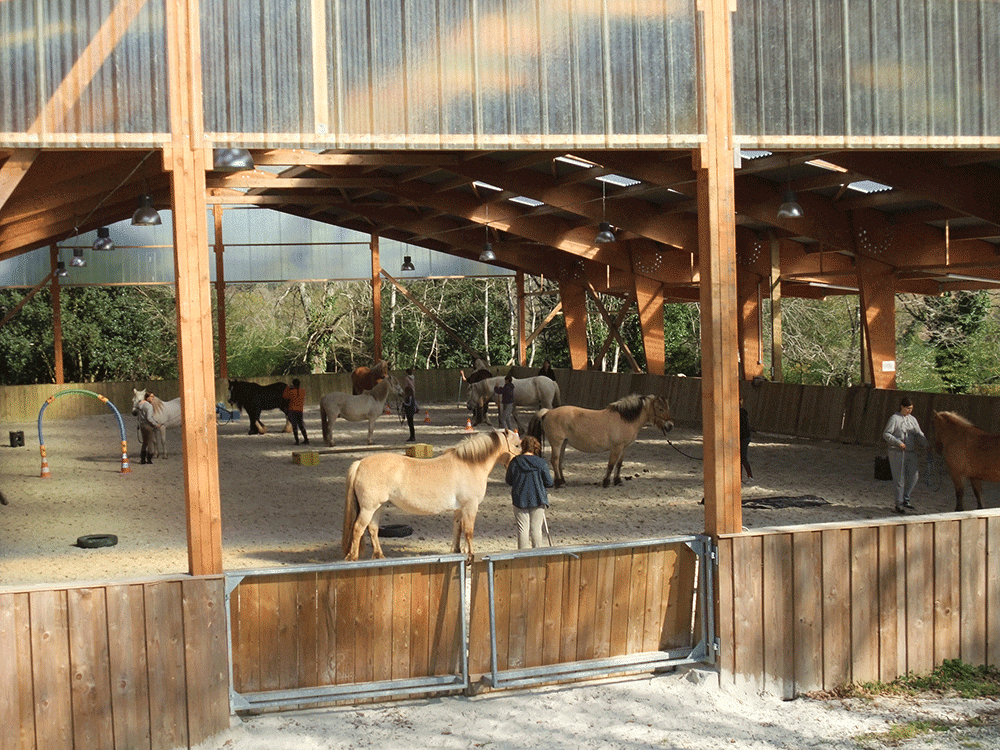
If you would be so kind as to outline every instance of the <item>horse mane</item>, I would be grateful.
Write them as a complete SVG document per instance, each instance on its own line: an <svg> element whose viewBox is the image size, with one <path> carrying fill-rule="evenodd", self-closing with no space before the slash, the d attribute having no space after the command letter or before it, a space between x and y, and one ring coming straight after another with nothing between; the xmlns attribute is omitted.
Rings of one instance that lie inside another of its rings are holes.
<svg viewBox="0 0 1000 750"><path fill-rule="evenodd" d="M464 440L449 450L454 452L456 457L465 463L474 464L481 463L493 455L501 443L500 436L494 431L474 435Z"/></svg>
<svg viewBox="0 0 1000 750"><path fill-rule="evenodd" d="M973 423L966 418L954 412L948 411L943 411L941 412L937 412L938 415L948 420L966 427L974 427Z"/></svg>
<svg viewBox="0 0 1000 750"><path fill-rule="evenodd" d="M375 398L380 400L383 395L388 396L391 383L390 378L392 378L388 374L384 377L370 389L367 392L371 394Z"/></svg>
<svg viewBox="0 0 1000 750"><path fill-rule="evenodd" d="M647 405L647 397L639 394L630 394L610 404L607 408L615 412L626 422L634 422L640 418Z"/></svg>

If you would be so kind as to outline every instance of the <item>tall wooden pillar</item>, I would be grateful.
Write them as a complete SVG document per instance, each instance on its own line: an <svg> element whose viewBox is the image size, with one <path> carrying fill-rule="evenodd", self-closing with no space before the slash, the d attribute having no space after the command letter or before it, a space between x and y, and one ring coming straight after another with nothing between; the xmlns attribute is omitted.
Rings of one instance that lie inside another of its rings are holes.
<svg viewBox="0 0 1000 750"><path fill-rule="evenodd" d="M61 287L59 278L56 274L59 252L57 244L51 244L50 249L50 262L52 273L51 289L50 290L53 321L54 361L53 363L55 383L60 385L65 383L62 341L61 318L61 302L60 295Z"/></svg>
<svg viewBox="0 0 1000 750"><path fill-rule="evenodd" d="M566 281L559 280L559 286L560 296L570 352L571 366L574 370L585 370L589 368L587 335L586 292L583 286Z"/></svg>
<svg viewBox="0 0 1000 750"><path fill-rule="evenodd" d="M782 347L782 327L780 273L780 241L772 236L770 242L771 256L770 291L771 305L770 314L772 339L771 354L771 380L775 382L783 382Z"/></svg>
<svg viewBox="0 0 1000 750"><path fill-rule="evenodd" d="M211 150L204 148L202 87L198 0L165 3L172 143L164 152L164 166L171 174L174 231L179 360L189 565L191 575L222 574L222 543L211 304L205 170L211 167Z"/></svg>
<svg viewBox="0 0 1000 750"><path fill-rule="evenodd" d="M646 361L647 374L665 375L664 314L664 296L662 283L644 276L635 275L635 287Z"/></svg>
<svg viewBox="0 0 1000 750"><path fill-rule="evenodd" d="M518 352L517 361L520 366L526 366L527 361L526 324L525 287L525 277L523 271L517 269L516 276L517 314L517 324Z"/></svg>
<svg viewBox="0 0 1000 750"><path fill-rule="evenodd" d="M225 275L223 230L223 209L221 205L216 204L212 206L213 214L215 241L214 249L216 266L216 283L217 317L219 360L219 378L228 378L228 363L226 325L226 305L225 292L226 288Z"/></svg>
<svg viewBox="0 0 1000 750"><path fill-rule="evenodd" d="M760 287L762 280L760 276L752 271L740 268L737 272L737 292L739 313L738 322L738 332L740 360L740 372L742 380L751 380L755 377L763 375L761 323L761 294Z"/></svg>
<svg viewBox="0 0 1000 750"><path fill-rule="evenodd" d="M860 301L862 308L863 341L867 346L862 345L862 355L874 386L883 389L896 389L895 288L895 276L892 266L861 253L855 256Z"/></svg>
<svg viewBox="0 0 1000 750"><path fill-rule="evenodd" d="M736 277L734 169L730 0L699 0L698 5L703 14L703 49L704 60L701 99L705 114L707 141L696 154L699 236L700 293L702 329L702 414L704 441L704 474L706 534L716 537L720 534L738 532L742 527L739 445Z"/></svg>
<svg viewBox="0 0 1000 750"><path fill-rule="evenodd" d="M379 238L378 234L371 234L371 261L373 309L373 357L375 362L382 361L382 327L381 304L381 271Z"/></svg>

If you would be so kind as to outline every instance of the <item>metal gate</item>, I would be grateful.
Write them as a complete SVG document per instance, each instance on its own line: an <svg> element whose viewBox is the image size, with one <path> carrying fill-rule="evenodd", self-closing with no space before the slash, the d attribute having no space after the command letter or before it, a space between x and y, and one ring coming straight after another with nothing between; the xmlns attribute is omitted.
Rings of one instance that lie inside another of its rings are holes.
<svg viewBox="0 0 1000 750"><path fill-rule="evenodd" d="M714 662L716 653L712 604L712 549L709 537L695 535L611 544L536 549L487 555L470 566L463 554L239 571L225 573L231 713L370 698L470 691L475 681L497 688L652 670L683 664Z"/></svg>

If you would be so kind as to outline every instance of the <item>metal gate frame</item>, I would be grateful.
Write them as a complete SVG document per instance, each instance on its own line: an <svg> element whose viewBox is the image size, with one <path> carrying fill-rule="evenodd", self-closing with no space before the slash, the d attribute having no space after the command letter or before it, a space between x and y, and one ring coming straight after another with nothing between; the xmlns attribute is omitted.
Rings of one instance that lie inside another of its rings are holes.
<svg viewBox="0 0 1000 750"><path fill-rule="evenodd" d="M521 687L557 681L618 674L653 671L661 668L702 663L715 664L718 648L714 623L713 564L717 559L717 553L710 537L702 535L687 536L603 544L540 548L498 553L482 556L488 565L488 578L490 625L491 672L481 678L492 688ZM680 648L527 668L499 670L497 655L497 635L494 582L494 561L564 555L578 556L580 552L632 549L666 544L684 544L697 555L698 569L695 579L696 590L690 593L698 595L697 605L704 615L701 619L701 639L691 648Z"/></svg>
<svg viewBox="0 0 1000 750"><path fill-rule="evenodd" d="M469 692L471 688L469 665L468 558L462 554L443 555L257 569L225 572L225 598L230 707L231 714L256 709L290 708L312 703L423 694L446 691ZM718 555L710 537L702 535L683 536L605 544L541 548L488 554L481 559L488 565L488 599L490 626L491 673L482 677L483 682L495 689L618 674L648 672L667 667L695 664L715 664L719 644L715 636L713 574ZM457 562L459 577L459 603L461 643L461 674L241 693L234 689L234 664L231 595L245 578L358 569L425 565ZM702 614L699 640L694 646L537 667L499 671L497 661L496 603L494 585L495 561L518 558L569 555L577 557L584 552L642 548L666 544L684 544L696 554L698 568L691 597Z"/></svg>
<svg viewBox="0 0 1000 750"><path fill-rule="evenodd" d="M357 562L339 562L323 564L225 572L225 597L230 706L230 714L257 708L286 708L311 703L439 692L445 690L464 690L469 686L468 641L468 620L464 614L466 607L467 556L459 554L449 555L386 559ZM459 605L461 636L461 674L447 675L279 690L272 690L239 694L234 687L234 666L231 594L245 578L273 575L284 576L297 573L317 573L348 569L415 566L441 563L458 563L459 581Z"/></svg>

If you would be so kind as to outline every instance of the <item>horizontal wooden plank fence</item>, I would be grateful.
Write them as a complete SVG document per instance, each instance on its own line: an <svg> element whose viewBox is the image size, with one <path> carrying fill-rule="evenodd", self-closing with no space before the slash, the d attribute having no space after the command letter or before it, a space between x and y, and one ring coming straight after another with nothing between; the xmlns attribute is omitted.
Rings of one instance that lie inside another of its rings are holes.
<svg viewBox="0 0 1000 750"><path fill-rule="evenodd" d="M228 573L232 655L232 709L242 710L349 697L368 697L409 690L415 693L465 686L464 662L463 603L460 575L463 556L451 555L434 562L423 559L302 568L291 572L253 571Z"/></svg>
<svg viewBox="0 0 1000 750"><path fill-rule="evenodd" d="M142 749L156 750L195 746L229 727L224 586L222 577L187 577L134 583L104 584L0 592L0 746L3 750Z"/></svg>
<svg viewBox="0 0 1000 750"><path fill-rule="evenodd" d="M960 659L973 665L1000 663L1000 509L913 517L886 522L862 522L756 530L722 537L719 542L720 664L724 679L790 698L809 691L829 689L852 682L890 681L909 672L926 673L947 659Z"/></svg>
<svg viewBox="0 0 1000 750"><path fill-rule="evenodd" d="M698 561L707 559L707 551L698 542L695 549L681 541L581 547L487 556L473 567L469 654L472 680L488 674L492 686L519 685L558 680L561 676L613 671L616 657L622 666L640 662L626 657L654 654L661 661L714 661L710 639L700 615L708 600ZM698 594L706 597L699 608Z"/></svg>

